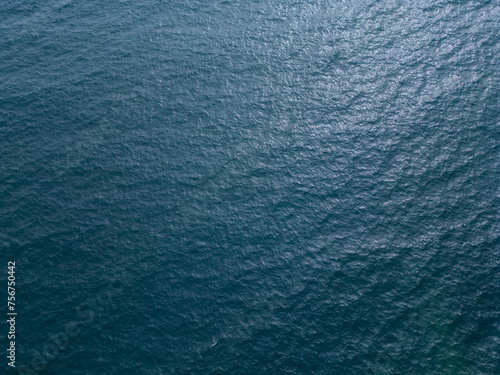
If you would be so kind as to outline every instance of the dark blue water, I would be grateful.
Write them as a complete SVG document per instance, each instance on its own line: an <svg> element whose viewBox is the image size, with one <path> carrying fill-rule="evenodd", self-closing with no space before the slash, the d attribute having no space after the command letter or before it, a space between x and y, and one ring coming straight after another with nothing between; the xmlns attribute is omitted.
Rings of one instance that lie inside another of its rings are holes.
<svg viewBox="0 0 500 375"><path fill-rule="evenodd" d="M0 209L2 350L7 349L7 262L16 260L17 334L16 370L9 367L4 355L1 365L7 374L128 375L205 374L450 374L500 374L500 131L499 82L500 5L498 1L407 0L279 1L14 1L2 3L0 15Z"/></svg>

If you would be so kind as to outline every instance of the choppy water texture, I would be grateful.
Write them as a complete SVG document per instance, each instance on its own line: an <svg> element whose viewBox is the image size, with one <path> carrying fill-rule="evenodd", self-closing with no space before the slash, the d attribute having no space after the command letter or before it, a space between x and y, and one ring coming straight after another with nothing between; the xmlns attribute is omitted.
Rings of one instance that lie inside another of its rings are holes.
<svg viewBox="0 0 500 375"><path fill-rule="evenodd" d="M500 374L500 189L499 79L500 5L498 1L407 0L280 1L13 1L3 2L0 20L1 207L0 211L3 281L8 260L16 260L18 281L17 362L43 374L139 374L143 375L178 374ZM76 323L80 332L54 354L50 336L64 330L67 323ZM110 281L121 287L106 293ZM99 303L92 300L104 288Z"/></svg>

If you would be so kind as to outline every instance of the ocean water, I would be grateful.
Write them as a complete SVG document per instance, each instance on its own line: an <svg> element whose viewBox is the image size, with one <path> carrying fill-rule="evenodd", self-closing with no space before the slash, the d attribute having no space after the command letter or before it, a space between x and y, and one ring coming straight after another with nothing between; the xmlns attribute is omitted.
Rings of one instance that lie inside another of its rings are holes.
<svg viewBox="0 0 500 375"><path fill-rule="evenodd" d="M16 370L1 362L5 374L129 375L206 374L374 374L500 375L500 126L499 88L500 5L498 1L406 0L186 1L12 1L2 3L0 15L0 208L2 349L7 349L7 261L16 261Z"/></svg>

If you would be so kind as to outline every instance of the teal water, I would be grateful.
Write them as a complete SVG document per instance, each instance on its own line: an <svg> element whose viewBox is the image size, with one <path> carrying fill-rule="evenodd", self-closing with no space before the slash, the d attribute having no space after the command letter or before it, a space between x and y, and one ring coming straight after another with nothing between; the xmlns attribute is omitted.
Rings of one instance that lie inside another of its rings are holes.
<svg viewBox="0 0 500 375"><path fill-rule="evenodd" d="M500 137L499 78L500 4L496 1L409 0L279 1L55 1L15 0L3 3L0 17L0 268L6 285L8 261L16 260L17 294L17 369L10 369L5 358L0 365L8 374L128 375L205 374L500 374ZM7 325L2 317L0 340L7 349ZM1 312L6 311L7 288L2 287Z"/></svg>

